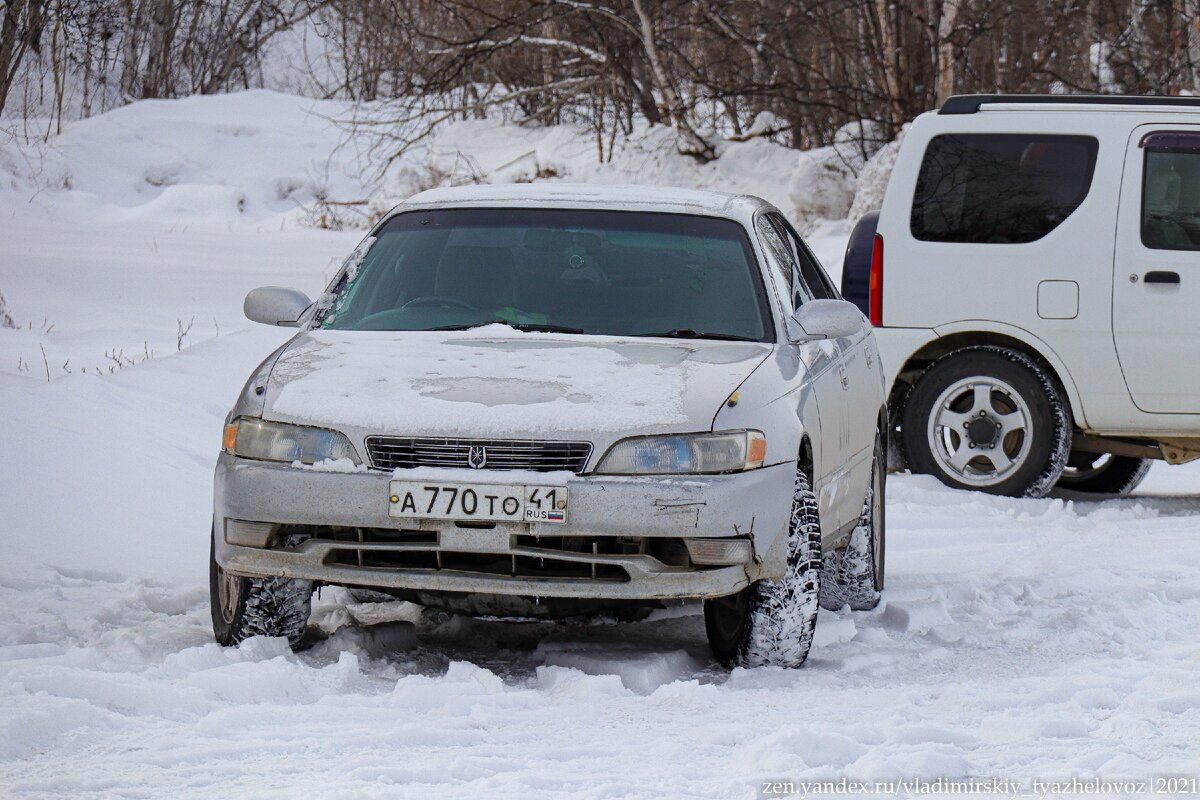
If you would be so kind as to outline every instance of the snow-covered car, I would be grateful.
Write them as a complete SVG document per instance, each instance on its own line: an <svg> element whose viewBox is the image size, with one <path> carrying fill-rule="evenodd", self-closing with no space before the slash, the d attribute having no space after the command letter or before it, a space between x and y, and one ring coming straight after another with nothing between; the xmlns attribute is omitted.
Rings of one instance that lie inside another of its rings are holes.
<svg viewBox="0 0 1200 800"><path fill-rule="evenodd" d="M1139 484L1155 458L1176 464L1200 458L1200 273L1200 98L1175 97L970 95L955 97L914 121L901 143L881 209L860 221L851 239L842 274L842 293L869 313L879 339L901 455L913 470L934 475L948 485L1011 495L1041 496L1056 486L1078 492L1124 494Z"/></svg>
<svg viewBox="0 0 1200 800"><path fill-rule="evenodd" d="M881 370L871 330L855 305L843 301L809 250L777 209L757 198L698 191L557 184L432 190L401 205L378 224L315 303L299 292L269 286L249 293L244 309L251 320L302 329L253 373L228 417L216 474L210 586L215 638L228 646L256 634L283 636L302 646L313 586L330 584L383 593L459 613L504 616L555 616L631 610L668 601L703 599L709 644L722 663L801 665L810 647L818 606L873 608L883 587L885 410Z"/></svg>

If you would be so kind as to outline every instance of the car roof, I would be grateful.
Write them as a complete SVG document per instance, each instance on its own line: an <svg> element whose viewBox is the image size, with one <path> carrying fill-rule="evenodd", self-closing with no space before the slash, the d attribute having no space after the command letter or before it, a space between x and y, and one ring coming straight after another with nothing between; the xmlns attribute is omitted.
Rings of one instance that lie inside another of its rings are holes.
<svg viewBox="0 0 1200 800"><path fill-rule="evenodd" d="M658 186L572 183L553 181L534 183L506 184L487 184L437 188L422 192L397 205L392 214L420 208L461 207L547 207L634 210L714 216L745 220L760 208L771 208L770 204L757 197L705 190Z"/></svg>
<svg viewBox="0 0 1200 800"><path fill-rule="evenodd" d="M937 111L937 115L951 115L974 114L983 111L1085 111L1125 112L1168 111L1189 114L1200 113L1200 97L1182 96L1147 96L1080 94L1030 95L1010 94L975 94L971 95L956 95L947 99Z"/></svg>

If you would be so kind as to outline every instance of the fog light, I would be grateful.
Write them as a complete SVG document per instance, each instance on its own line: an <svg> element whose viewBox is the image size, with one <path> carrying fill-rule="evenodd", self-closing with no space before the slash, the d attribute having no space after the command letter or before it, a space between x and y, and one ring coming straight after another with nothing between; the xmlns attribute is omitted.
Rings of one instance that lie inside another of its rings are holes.
<svg viewBox="0 0 1200 800"><path fill-rule="evenodd" d="M686 539L685 543L688 549L692 562L699 565L730 565L748 563L752 558L752 549L750 541L746 539Z"/></svg>
<svg viewBox="0 0 1200 800"><path fill-rule="evenodd" d="M225 519L225 540L227 544L264 549L269 544L275 525L267 522L259 522L231 519Z"/></svg>

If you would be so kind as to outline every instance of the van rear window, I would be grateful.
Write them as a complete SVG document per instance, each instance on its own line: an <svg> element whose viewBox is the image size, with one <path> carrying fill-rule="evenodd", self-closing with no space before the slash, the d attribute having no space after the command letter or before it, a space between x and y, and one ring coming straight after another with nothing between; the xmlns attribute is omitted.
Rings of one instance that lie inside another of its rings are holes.
<svg viewBox="0 0 1200 800"><path fill-rule="evenodd" d="M968 243L1026 243L1041 239L1065 221L1085 199L1092 182L1098 147L1096 138L1085 136L1024 134L955 134L935 136L928 145L919 174L909 223L914 238L924 241Z"/></svg>

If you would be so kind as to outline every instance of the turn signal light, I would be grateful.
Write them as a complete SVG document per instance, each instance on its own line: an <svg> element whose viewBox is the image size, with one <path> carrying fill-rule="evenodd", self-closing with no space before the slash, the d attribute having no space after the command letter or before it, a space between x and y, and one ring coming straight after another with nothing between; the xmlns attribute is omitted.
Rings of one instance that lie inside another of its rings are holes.
<svg viewBox="0 0 1200 800"><path fill-rule="evenodd" d="M231 519L225 519L225 540L228 544L247 547L264 548L269 544L276 525L272 523Z"/></svg>
<svg viewBox="0 0 1200 800"><path fill-rule="evenodd" d="M750 541L746 539L684 539L692 562L698 565L706 565L713 566L742 564L750 562L752 558L752 549Z"/></svg>
<svg viewBox="0 0 1200 800"><path fill-rule="evenodd" d="M758 432L753 432L749 437L746 460L747 464L747 468L756 468L762 466L766 453L766 440L761 434L753 435Z"/></svg>
<svg viewBox="0 0 1200 800"><path fill-rule="evenodd" d="M225 425L223 432L223 447L227 452L232 452L236 446L237 436L237 423Z"/></svg>

